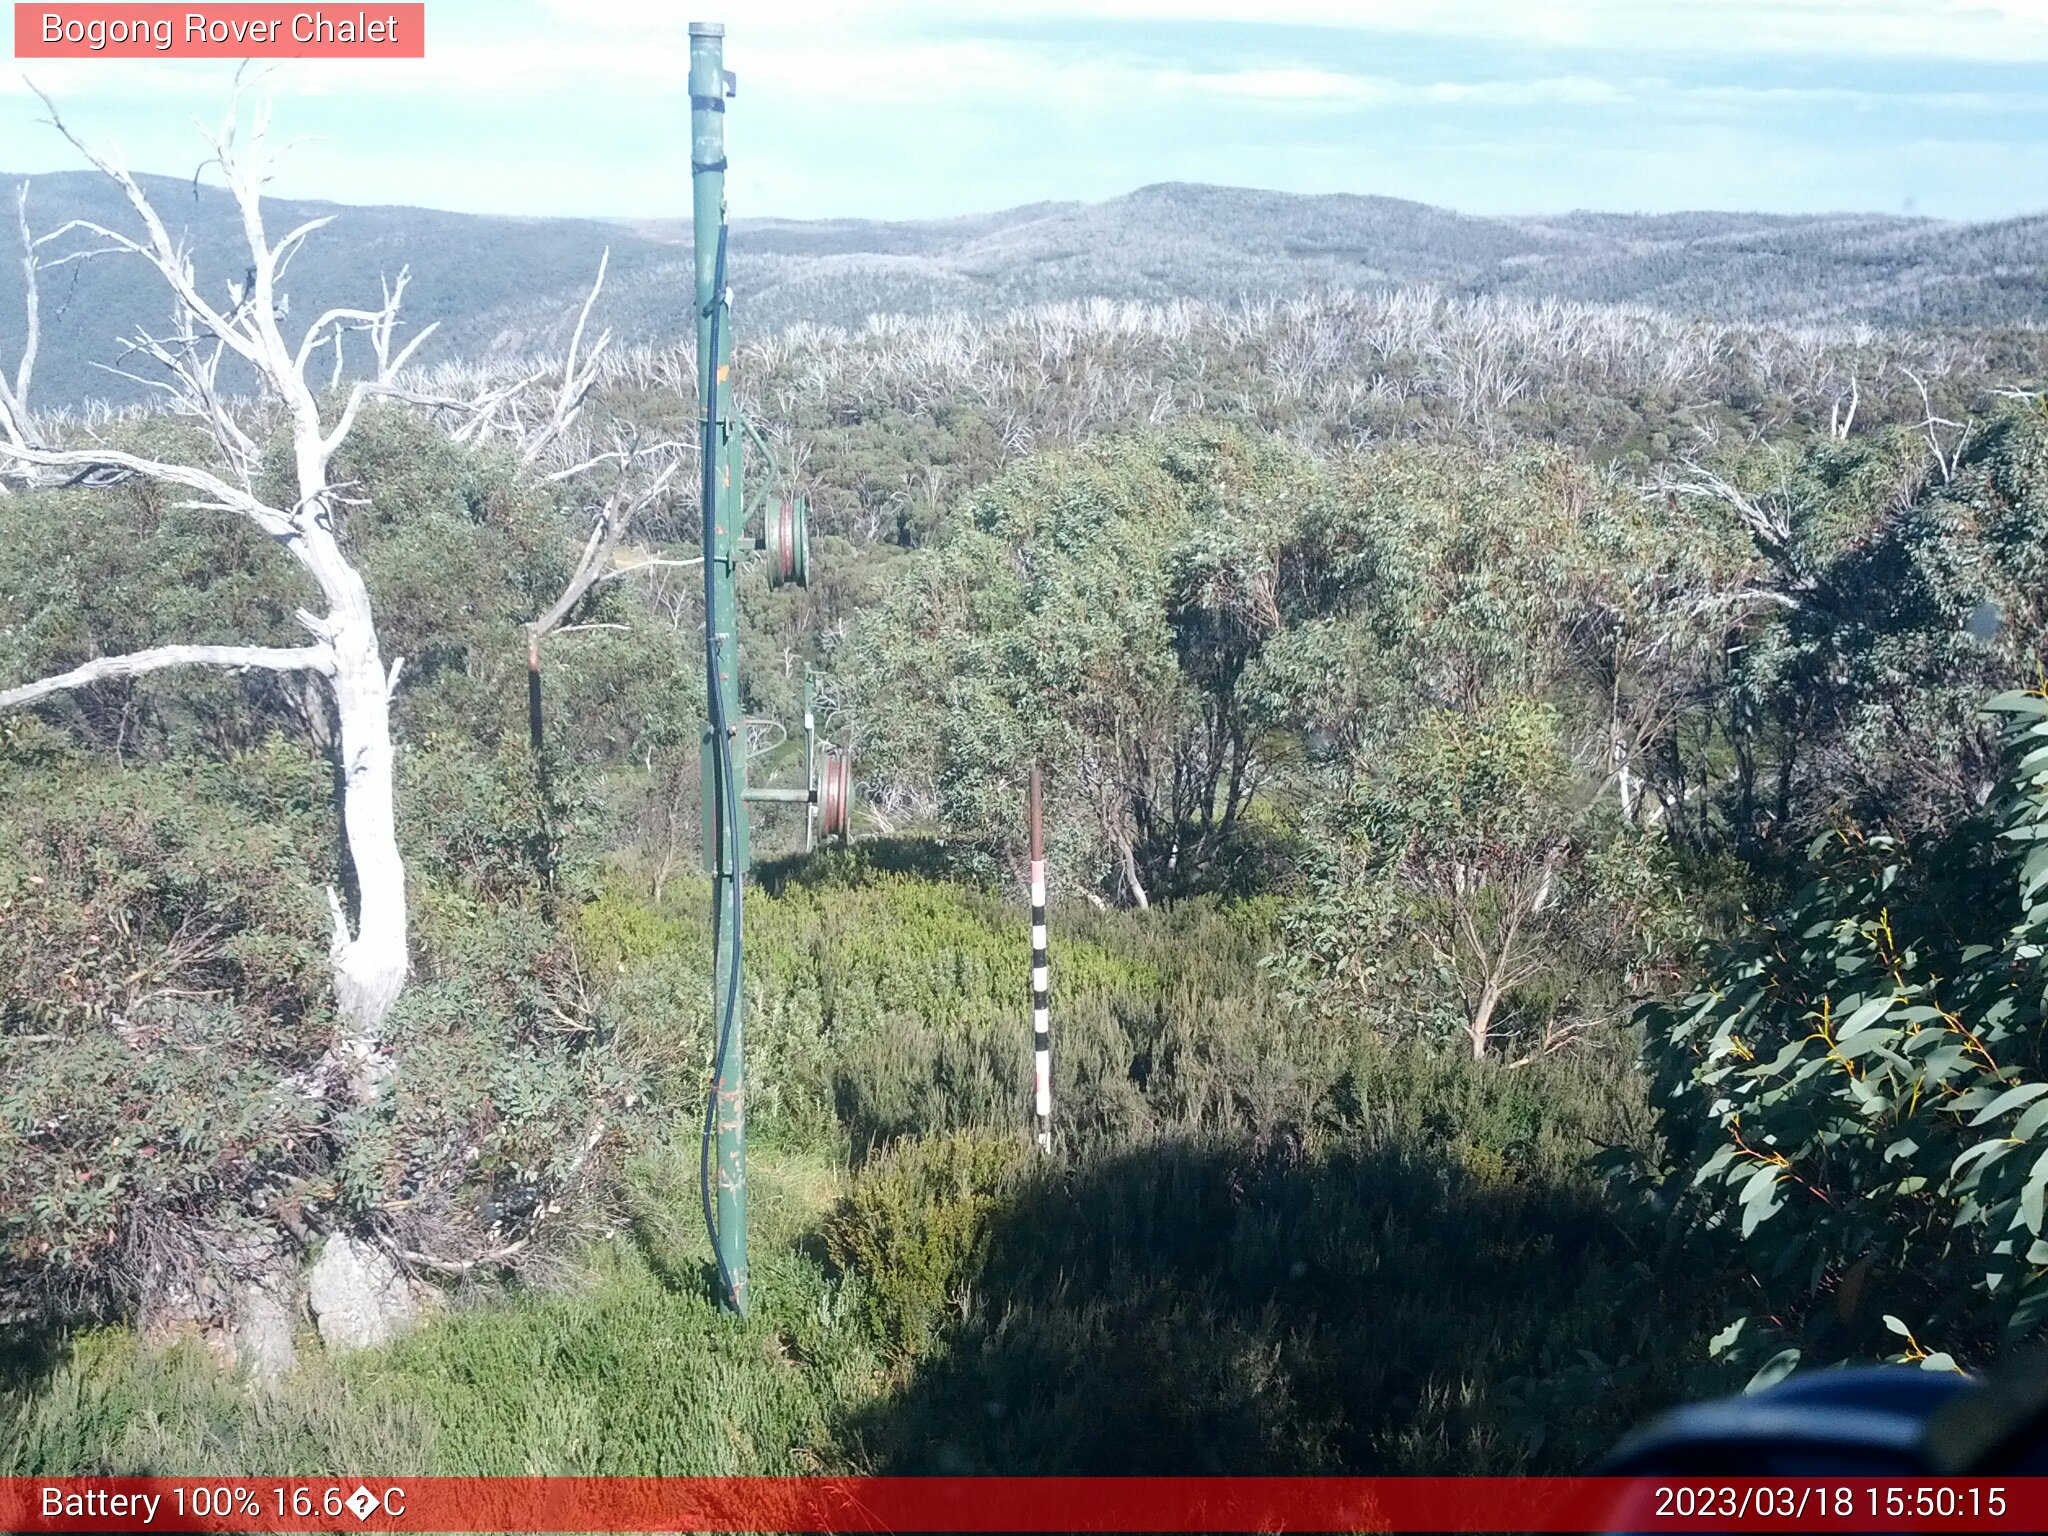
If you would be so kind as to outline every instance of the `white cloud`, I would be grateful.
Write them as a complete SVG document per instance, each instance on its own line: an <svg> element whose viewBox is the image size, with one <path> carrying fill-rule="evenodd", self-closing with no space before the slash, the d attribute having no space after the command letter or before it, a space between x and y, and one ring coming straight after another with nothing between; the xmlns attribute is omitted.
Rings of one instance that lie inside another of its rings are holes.
<svg viewBox="0 0 2048 1536"><path fill-rule="evenodd" d="M1628 102L1631 93L1617 83L1580 76L1568 76L1473 82L1404 80L1380 75L1339 72L1308 67L1212 72L1170 71L1147 76L1158 89L1189 95L1273 104L1366 109L1432 104L1470 104L1500 107L1585 105L1609 106Z"/></svg>
<svg viewBox="0 0 2048 1536"><path fill-rule="evenodd" d="M1596 104L1629 99L1627 86L1585 72L1532 80L1412 83L1324 70L1312 64L1205 73L1157 69L979 33L991 23L1125 20L1194 27L1245 20L1243 0L751 0L728 27L727 56L743 82L816 99L855 99L880 89L941 99L1054 91L1070 99L1091 88L1195 82L1238 99L1369 105L1376 101ZM1519 45L1569 45L1611 56L1632 74L1655 75L1659 57L1795 55L2048 63L2048 0L1408 0L1260 0L1258 21ZM487 95L539 91L676 91L687 62L687 11L670 0L441 0L432 10L426 59L293 61L279 67L279 95ZM37 61L36 79L64 96L183 97L226 76L218 61ZM3 74L0 97L22 91L17 76Z"/></svg>
<svg viewBox="0 0 2048 1536"><path fill-rule="evenodd" d="M2048 59L2048 5L2041 0L1527 0L1263 0L1257 15L1262 24L1295 24L1618 50L1707 50L1732 54L1812 53L1834 58L1862 54L1978 59ZM1042 0L1031 11L1159 21L1241 21L1244 8L1228 0Z"/></svg>
<svg viewBox="0 0 2048 1536"><path fill-rule="evenodd" d="M1943 69L1939 85L1879 89L1902 59L2048 64L2048 0L1258 0L905 0L751 0L731 6L726 59L739 73L748 154L736 158L736 198L756 175L793 214L826 197L994 207L1014 185L1044 196L1112 179L1129 186L1164 175L1221 175L1244 164L1399 134L1406 111L1464 156L1431 168L1437 201L1456 203L1487 169L1471 165L1473 134L1521 143L1554 129L1564 137L1532 200L1577 202L1578 165L1643 132L1708 133L1806 108L1856 113L1876 161L1908 131L1865 109L1907 106L1959 119L2048 112L2048 76ZM296 191L387 186L396 200L490 199L493 206L641 205L678 163L688 110L682 92L689 16L720 9L658 0L435 0L424 61L292 61L272 77L280 136L312 124L332 138L286 168ZM219 115L232 65L219 61L34 61L30 66L88 136L122 145L137 165L176 172L196 146L189 119ZM0 139L12 169L75 164L12 72L0 72ZM1320 25L1354 33L1344 48L1292 47L1280 31L1233 68L1221 26L1252 18L1263 26ZM914 121L975 151L921 156L880 136ZM1533 62L1491 78L1444 79L1520 45ZM1439 45L1384 50L1405 63L1342 64L1372 57L1371 35L1440 39ZM530 163L507 167L492 134L511 124L527 134ZM1105 45L1086 22L1147 22L1128 50ZM1067 160L1050 161L1034 125L1060 123ZM1730 162L1767 189L1766 156ZM419 144L402 164L388 158L401 134ZM380 130L355 138L344 120L360 116ZM1712 71L1678 67L1673 59L1719 59ZM1060 21L1094 42L1073 48Z"/></svg>
<svg viewBox="0 0 2048 1536"><path fill-rule="evenodd" d="M1618 51L1705 52L1728 55L1802 54L1834 59L1862 56L2009 62L2048 62L2048 0L1510 0L1263 0L1251 13L1240 0L867 0L750 0L727 30L730 48L772 49L780 38L817 40L829 33L852 39L891 32L968 31L986 23L1123 20L1163 24L1228 24L1254 19L1262 26L1292 25ZM670 0L542 0L545 10L573 28L619 36L682 33L682 22Z"/></svg>
<svg viewBox="0 0 2048 1536"><path fill-rule="evenodd" d="M1607 79L1576 75L1478 81L1426 81L1298 67L1203 73L1168 71L1148 77L1157 88L1274 105L1367 109L1433 105L1499 108L1630 108L1655 116L1671 110L1908 106L1967 114L1999 112L2048 112L2048 88L2027 91L1875 90L1830 86L1771 86L1682 83L1652 75Z"/></svg>

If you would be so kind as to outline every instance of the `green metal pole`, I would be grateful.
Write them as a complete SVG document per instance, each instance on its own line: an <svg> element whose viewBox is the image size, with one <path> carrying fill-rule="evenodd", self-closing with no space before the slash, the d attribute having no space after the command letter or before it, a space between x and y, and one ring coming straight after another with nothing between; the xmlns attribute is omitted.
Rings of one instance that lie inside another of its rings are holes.
<svg viewBox="0 0 2048 1536"><path fill-rule="evenodd" d="M725 103L731 85L722 64L723 25L693 22L689 27L695 277L704 492L703 529L707 642L707 757L722 766L710 776L718 803L705 805L704 815L717 828L713 877L716 931L713 1000L716 1069L709 1129L716 1139L709 1167L714 1243L726 1306L744 1316L748 1297L744 1089L741 888L747 858L736 613L736 579L741 528L736 465L739 447L730 373L732 344L725 265Z"/></svg>

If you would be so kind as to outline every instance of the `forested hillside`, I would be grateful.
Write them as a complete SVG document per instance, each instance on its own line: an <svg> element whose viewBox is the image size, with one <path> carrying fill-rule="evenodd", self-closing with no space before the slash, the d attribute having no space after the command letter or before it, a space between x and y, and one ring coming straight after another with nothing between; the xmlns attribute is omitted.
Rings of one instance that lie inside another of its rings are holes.
<svg viewBox="0 0 2048 1536"><path fill-rule="evenodd" d="M0 468L0 1472L1426 1472L1576 1470L1657 1407L1801 1366L1889 1358L1974 1370L2042 1339L2048 1274L2041 954L2048 356L2031 328L1779 326L1566 301L1577 280L1488 281L1546 240L1727 248L1731 294L1756 277L1755 241L1803 254L1935 239L1905 221L1476 221L1368 201L1322 206L1315 240L1438 252L1437 293L1335 291L1239 302L1164 269L1105 298L830 326L749 324L735 371L768 448L747 479L759 502L806 493L816 540L808 589L741 582L746 712L788 721L814 666L826 735L857 753L854 843L805 855L796 818L756 821L747 982L755 1310L743 1323L716 1311L696 1181L712 1027L698 753L705 704L691 351L628 323L610 346L404 365L398 315L333 225L291 270L373 306L347 340L363 390L303 365L323 298L221 315L270 393L225 404L200 385L159 411L7 414ZM1058 1124L1050 1156L1032 1146L1023 793L1034 760L1047 782ZM892 262L983 246L1093 284L1086 208L888 234ZM1170 232L1197 209L1286 245L1288 204L1247 220L1241 194L1165 188L1128 201ZM795 261L861 260L872 231L764 231ZM614 246L612 295L660 280L660 229ZM799 754L767 727L750 732L755 782L790 783ZM374 886L385 832L404 870L395 914ZM379 916L400 933L400 975L374 969ZM1954 231L1957 260L2004 260L1990 236ZM568 336L581 294L519 334ZM404 313L435 319L424 274Z"/></svg>
<svg viewBox="0 0 2048 1536"><path fill-rule="evenodd" d="M857 328L872 314L1000 316L1017 306L1095 298L1230 303L1351 291L1426 290L1454 300L1493 297L1632 305L1705 320L1927 327L2035 326L2048 314L2048 278L2038 217L1975 225L1884 215L1772 216L1730 213L1476 217L1393 198L1293 194L1163 183L1100 204L1052 203L936 221L737 219L732 238L732 282L755 335L805 323ZM688 226L677 222L480 217L423 209L280 200L270 204L280 232L312 218L333 220L295 263L290 290L305 317L353 298L357 275L411 271L411 311L440 325L429 359L512 358L560 348L602 253L610 249L611 280L597 319L622 335L659 346L682 338L689 308ZM68 267L50 282L40 392L49 407L142 399L119 344L160 317L160 297L134 263L96 261ZM218 298L245 279L237 217L224 191L209 183L139 177L178 238L189 240L203 292ZM105 181L86 172L0 178L0 185L27 185L32 226L40 233L70 219L117 220L124 206ZM0 315L18 312L21 278L13 262L0 267ZM78 237L50 248L51 255L89 245Z"/></svg>

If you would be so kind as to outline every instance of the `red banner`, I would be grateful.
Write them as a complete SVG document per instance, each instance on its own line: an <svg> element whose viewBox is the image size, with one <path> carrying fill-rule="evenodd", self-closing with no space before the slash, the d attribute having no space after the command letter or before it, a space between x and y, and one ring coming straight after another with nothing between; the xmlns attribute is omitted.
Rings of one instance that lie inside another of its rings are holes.
<svg viewBox="0 0 2048 1536"><path fill-rule="evenodd" d="M291 58L336 57L424 58L424 3L378 3L363 7L243 3L194 5L81 3L19 4L14 5L14 51L17 58Z"/></svg>
<svg viewBox="0 0 2048 1536"><path fill-rule="evenodd" d="M1018 1532L1739 1532L2048 1531L2048 1479L1022 1478L350 1478L0 1479L0 1529L16 1532L479 1532Z"/></svg>

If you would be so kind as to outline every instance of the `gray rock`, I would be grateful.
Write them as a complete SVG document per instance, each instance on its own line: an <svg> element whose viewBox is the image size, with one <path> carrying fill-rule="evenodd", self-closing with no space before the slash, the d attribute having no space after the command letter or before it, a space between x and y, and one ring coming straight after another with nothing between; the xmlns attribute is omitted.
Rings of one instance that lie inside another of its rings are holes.
<svg viewBox="0 0 2048 1536"><path fill-rule="evenodd" d="M418 1306L404 1277L383 1250L344 1234L328 1236L308 1275L308 1300L323 1342L333 1351L381 1346L411 1330L418 1318Z"/></svg>
<svg viewBox="0 0 2048 1536"><path fill-rule="evenodd" d="M235 1362L256 1382L267 1385L276 1382L291 1372L298 1362L289 1294L282 1282L257 1280L244 1283L236 1298L232 1345Z"/></svg>

